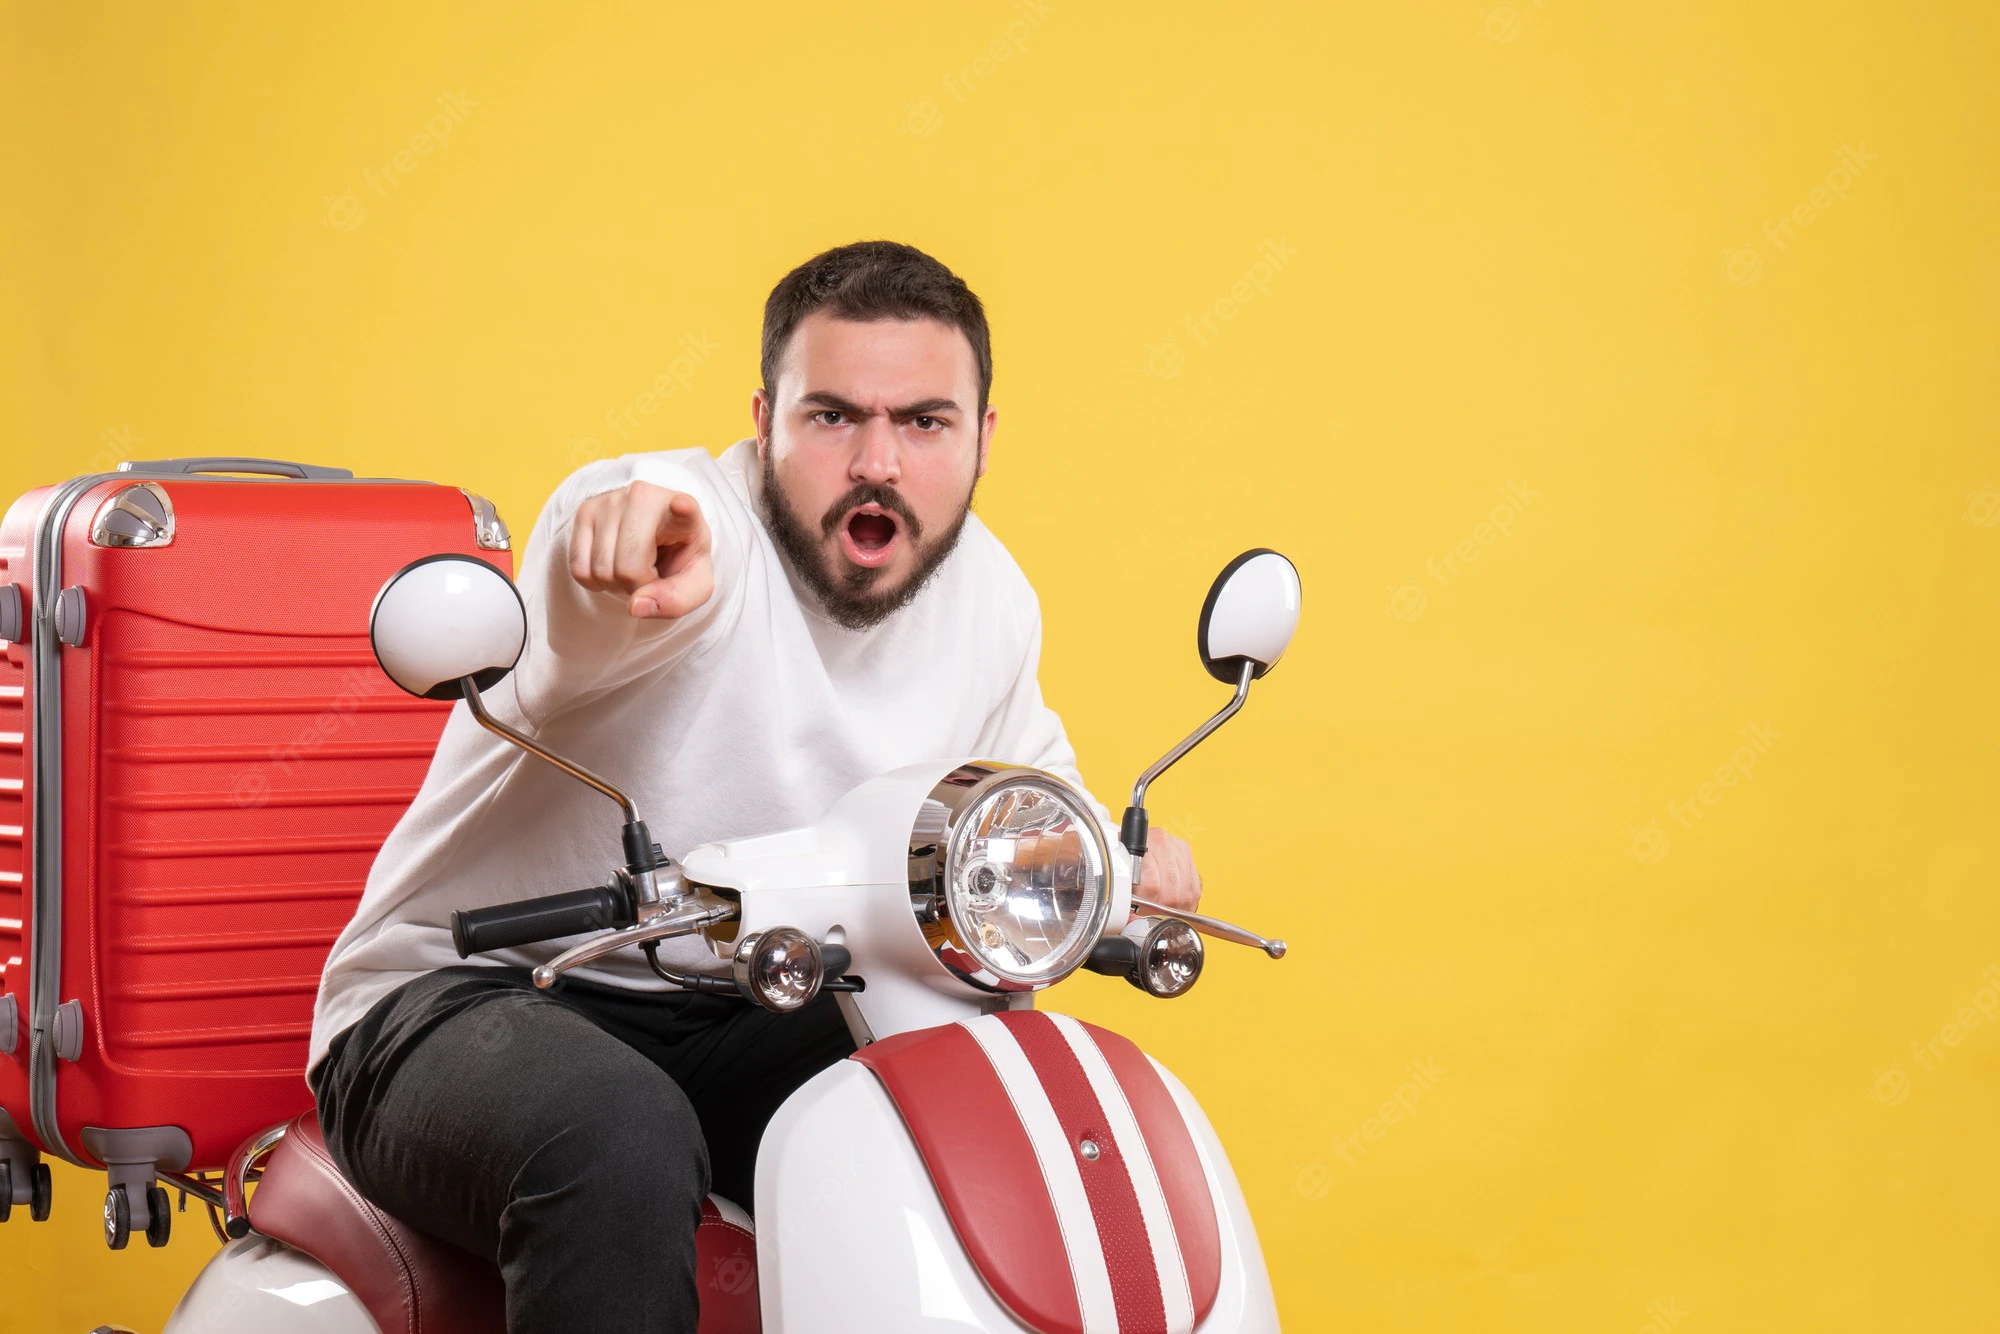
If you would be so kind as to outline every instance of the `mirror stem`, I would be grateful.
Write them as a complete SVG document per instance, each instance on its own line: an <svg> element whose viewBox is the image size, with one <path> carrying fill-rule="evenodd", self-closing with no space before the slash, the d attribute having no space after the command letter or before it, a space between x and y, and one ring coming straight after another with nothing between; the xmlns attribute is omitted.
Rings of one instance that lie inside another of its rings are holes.
<svg viewBox="0 0 2000 1334"><path fill-rule="evenodd" d="M460 680L462 692L474 719L483 727L609 797L622 807L628 824L638 823L639 817L634 804L622 791L590 772L548 751L520 732L496 719L486 710L480 692L471 677Z"/></svg>
<svg viewBox="0 0 2000 1334"><path fill-rule="evenodd" d="M1121 826L1121 841L1134 860L1133 883L1137 884L1138 870L1136 862L1145 856L1148 828L1145 807L1147 791L1151 783L1238 712L1244 704L1258 664L1247 658L1242 661L1234 696L1224 708L1174 747L1144 772L1134 785L1130 804L1124 814Z"/></svg>

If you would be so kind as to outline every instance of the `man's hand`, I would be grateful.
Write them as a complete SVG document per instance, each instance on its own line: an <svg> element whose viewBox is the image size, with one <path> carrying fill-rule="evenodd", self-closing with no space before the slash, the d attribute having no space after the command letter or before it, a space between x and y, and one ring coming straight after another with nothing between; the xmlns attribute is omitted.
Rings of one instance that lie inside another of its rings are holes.
<svg viewBox="0 0 2000 1334"><path fill-rule="evenodd" d="M583 500L572 523L568 562L573 576L584 589L628 594L628 613L638 618L678 619L705 605L714 592L710 531L694 497L636 480L625 487Z"/></svg>
<svg viewBox="0 0 2000 1334"><path fill-rule="evenodd" d="M1201 894L1201 880L1194 864L1191 848L1187 841L1173 834L1156 828L1149 833L1146 854L1140 864L1140 880L1133 893L1166 907L1187 911L1197 911Z"/></svg>

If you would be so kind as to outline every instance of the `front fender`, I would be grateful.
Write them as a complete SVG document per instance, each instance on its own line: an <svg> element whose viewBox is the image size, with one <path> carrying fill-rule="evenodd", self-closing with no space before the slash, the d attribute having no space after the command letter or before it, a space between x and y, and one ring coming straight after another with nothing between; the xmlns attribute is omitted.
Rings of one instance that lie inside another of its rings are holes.
<svg viewBox="0 0 2000 1334"><path fill-rule="evenodd" d="M855 1061L841 1061L801 1087L769 1123L760 1148L756 1188L760 1287L766 1331L784 1334L860 1334L887 1329L919 1331L1019 1331L1024 1328L992 1294L959 1239L917 1144L891 1096L872 1072ZM1221 1276L1215 1304L1198 1328L1204 1334L1265 1334L1279 1329L1272 1289L1242 1191L1209 1121L1181 1082L1153 1062L1184 1117L1215 1206L1221 1245ZM1037 1179L1020 1183L1023 1189L1044 1189Z"/></svg>

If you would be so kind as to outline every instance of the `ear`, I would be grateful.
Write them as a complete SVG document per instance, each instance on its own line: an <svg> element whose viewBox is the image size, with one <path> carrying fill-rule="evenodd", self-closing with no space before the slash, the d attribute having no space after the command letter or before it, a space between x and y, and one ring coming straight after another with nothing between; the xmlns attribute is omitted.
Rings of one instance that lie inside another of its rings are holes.
<svg viewBox="0 0 2000 1334"><path fill-rule="evenodd" d="M989 404L986 409L982 420L976 474L976 478L983 478L988 468L988 452L997 423L997 407Z"/></svg>
<svg viewBox="0 0 2000 1334"><path fill-rule="evenodd" d="M761 387L752 392L752 413L757 445L757 452L760 463L762 462L768 445L772 413L772 406L763 388Z"/></svg>

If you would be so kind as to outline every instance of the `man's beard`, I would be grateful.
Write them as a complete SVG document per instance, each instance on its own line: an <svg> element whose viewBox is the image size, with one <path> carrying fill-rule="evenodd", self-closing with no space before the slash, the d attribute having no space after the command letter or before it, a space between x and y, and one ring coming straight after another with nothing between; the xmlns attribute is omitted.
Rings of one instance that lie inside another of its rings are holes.
<svg viewBox="0 0 2000 1334"><path fill-rule="evenodd" d="M767 444L762 453L763 507L766 526L796 572L822 604L830 618L847 630L864 631L877 625L913 601L956 547L972 504L971 490L948 528L926 549L921 540L923 527L902 495L890 487L859 484L837 501L819 521L817 534L796 515L775 474L775 451ZM822 546L854 508L871 502L896 516L903 534L917 554L917 564L907 579L893 589L877 590L884 570L853 565L838 576L831 567L837 558Z"/></svg>

